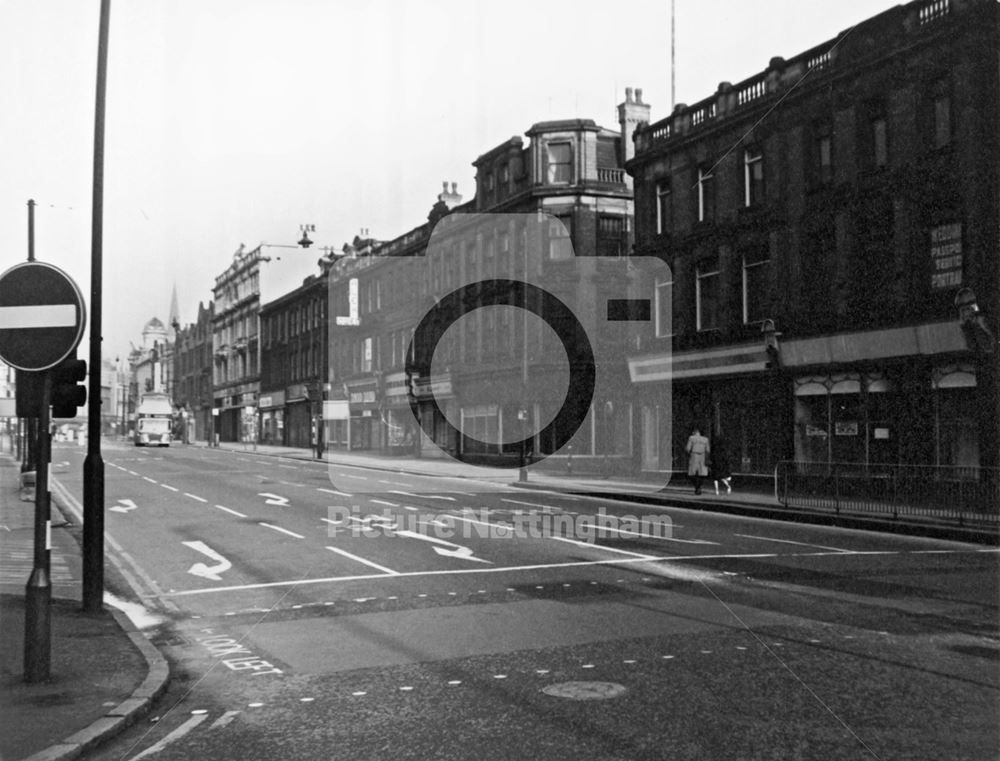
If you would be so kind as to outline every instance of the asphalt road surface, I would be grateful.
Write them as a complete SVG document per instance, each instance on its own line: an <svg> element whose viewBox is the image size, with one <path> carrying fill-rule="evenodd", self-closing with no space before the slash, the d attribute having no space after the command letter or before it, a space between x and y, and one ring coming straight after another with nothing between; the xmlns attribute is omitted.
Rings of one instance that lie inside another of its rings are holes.
<svg viewBox="0 0 1000 761"><path fill-rule="evenodd" d="M1000 754L1000 644L997 551L983 546L622 503L518 489L504 481L429 477L198 448L139 449L110 443L105 446L109 580L124 578L155 621L147 630L175 667L173 685L152 716L91 756L97 759L478 759L994 759ZM58 444L53 454L55 477L80 501L82 449Z"/></svg>

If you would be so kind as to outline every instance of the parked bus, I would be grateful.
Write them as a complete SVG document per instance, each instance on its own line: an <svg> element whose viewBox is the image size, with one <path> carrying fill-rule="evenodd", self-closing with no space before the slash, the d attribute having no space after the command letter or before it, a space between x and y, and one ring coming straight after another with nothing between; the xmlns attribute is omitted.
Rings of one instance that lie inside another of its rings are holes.
<svg viewBox="0 0 1000 761"><path fill-rule="evenodd" d="M136 422L134 434L134 446L169 446L171 441L172 416L173 412L169 397L163 393L148 393L143 396L136 413Z"/></svg>

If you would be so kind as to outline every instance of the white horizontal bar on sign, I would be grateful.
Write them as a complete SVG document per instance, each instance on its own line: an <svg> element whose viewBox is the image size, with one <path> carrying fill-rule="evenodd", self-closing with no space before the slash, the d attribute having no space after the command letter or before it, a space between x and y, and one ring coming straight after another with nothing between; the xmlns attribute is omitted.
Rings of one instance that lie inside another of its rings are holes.
<svg viewBox="0 0 1000 761"><path fill-rule="evenodd" d="M77 310L75 304L52 304L48 305L14 306L0 307L0 329L44 328L57 327L73 327L77 325Z"/></svg>

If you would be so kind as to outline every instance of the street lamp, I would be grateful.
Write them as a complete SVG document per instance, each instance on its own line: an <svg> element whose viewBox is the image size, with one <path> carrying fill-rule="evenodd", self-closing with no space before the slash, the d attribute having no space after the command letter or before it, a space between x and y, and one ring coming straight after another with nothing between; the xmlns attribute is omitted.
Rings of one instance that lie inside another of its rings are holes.
<svg viewBox="0 0 1000 761"><path fill-rule="evenodd" d="M989 355L995 353L997 340L987 323L985 317L981 312L975 292L970 288L966 287L959 290L955 298L954 303L957 310L960 324L969 348L978 354Z"/></svg>
<svg viewBox="0 0 1000 761"><path fill-rule="evenodd" d="M762 321L761 332L763 336L765 350L768 356L768 366L773 369L780 369L780 355L779 338L781 334L776 328L775 320L769 318Z"/></svg>

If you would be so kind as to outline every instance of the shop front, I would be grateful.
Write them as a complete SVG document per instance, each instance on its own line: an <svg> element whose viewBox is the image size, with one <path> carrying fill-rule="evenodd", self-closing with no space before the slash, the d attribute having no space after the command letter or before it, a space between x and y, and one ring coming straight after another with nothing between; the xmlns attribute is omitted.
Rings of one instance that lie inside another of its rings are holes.
<svg viewBox="0 0 1000 761"><path fill-rule="evenodd" d="M733 471L741 474L772 475L776 462L786 456L787 443L781 427L790 401L786 382L775 366L762 343L719 347L673 354L666 353L629 359L629 369L635 392L638 459L641 471L667 473L687 472L686 442L695 426L708 437L725 440Z"/></svg>
<svg viewBox="0 0 1000 761"><path fill-rule="evenodd" d="M347 422L347 448L352 451L365 451L378 450L381 445L382 428L379 417L379 390L377 381L373 378L346 383L346 392L348 399L349 416Z"/></svg>
<svg viewBox="0 0 1000 761"><path fill-rule="evenodd" d="M263 393L260 397L259 401L260 427L261 443L273 445L285 445L284 432L285 428L284 421L285 391L281 390Z"/></svg>
<svg viewBox="0 0 1000 761"><path fill-rule="evenodd" d="M451 373L412 378L410 392L417 405L420 422L420 445L419 452L421 456L436 457L454 456L458 452L459 442L459 430L449 420L455 417L456 407ZM413 414L408 394L407 399L407 413L412 420ZM457 425L462 425L460 414Z"/></svg>
<svg viewBox="0 0 1000 761"><path fill-rule="evenodd" d="M309 448L313 447L314 423L308 385L299 383L288 386L285 390L285 444L290 447Z"/></svg>
<svg viewBox="0 0 1000 761"><path fill-rule="evenodd" d="M967 352L959 326L949 321L902 328L793 340L782 345L782 360L793 382L794 414L794 452L796 461L816 463L847 463L862 466L887 464L979 467L977 368L962 356Z"/></svg>
<svg viewBox="0 0 1000 761"><path fill-rule="evenodd" d="M257 392L253 390L243 390L230 395L216 398L216 408L218 412L215 419L216 425L216 433L220 442L255 442L257 429Z"/></svg>

